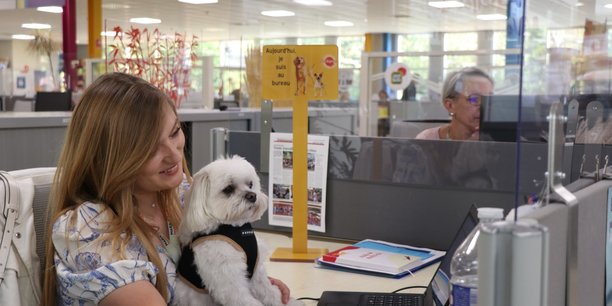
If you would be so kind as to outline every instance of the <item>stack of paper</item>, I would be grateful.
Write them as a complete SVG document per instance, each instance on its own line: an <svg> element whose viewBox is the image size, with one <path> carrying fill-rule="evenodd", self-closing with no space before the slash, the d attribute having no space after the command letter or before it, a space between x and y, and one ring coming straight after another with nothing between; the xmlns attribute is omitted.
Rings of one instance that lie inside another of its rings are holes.
<svg viewBox="0 0 612 306"><path fill-rule="evenodd" d="M317 264L321 267L338 269L348 271L368 274L373 273L377 275L392 277L401 277L441 260L446 252L429 249L413 247L381 241L366 239L355 244L328 253L317 259Z"/></svg>

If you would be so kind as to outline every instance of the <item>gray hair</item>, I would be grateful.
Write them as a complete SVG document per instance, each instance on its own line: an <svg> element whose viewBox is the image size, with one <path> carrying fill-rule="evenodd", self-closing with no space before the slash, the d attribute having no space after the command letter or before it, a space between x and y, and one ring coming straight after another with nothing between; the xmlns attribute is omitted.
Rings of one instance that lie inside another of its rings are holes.
<svg viewBox="0 0 612 306"><path fill-rule="evenodd" d="M476 67L467 67L461 69L457 71L451 72L446 78L443 84L442 91L442 102L447 98L453 98L459 93L463 91L464 85L465 80L471 77L483 77L490 81L492 85L495 84L493 80L487 73L480 69Z"/></svg>

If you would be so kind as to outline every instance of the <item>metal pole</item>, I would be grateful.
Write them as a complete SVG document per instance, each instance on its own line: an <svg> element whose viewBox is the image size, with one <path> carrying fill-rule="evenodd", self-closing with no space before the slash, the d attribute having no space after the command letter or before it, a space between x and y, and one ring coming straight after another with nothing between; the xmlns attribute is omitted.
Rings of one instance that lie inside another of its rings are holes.
<svg viewBox="0 0 612 306"><path fill-rule="evenodd" d="M224 128L218 127L220 128L215 128L211 129L211 155L210 153L211 158L211 162L215 160L228 154L229 142L228 136L229 132L228 128Z"/></svg>

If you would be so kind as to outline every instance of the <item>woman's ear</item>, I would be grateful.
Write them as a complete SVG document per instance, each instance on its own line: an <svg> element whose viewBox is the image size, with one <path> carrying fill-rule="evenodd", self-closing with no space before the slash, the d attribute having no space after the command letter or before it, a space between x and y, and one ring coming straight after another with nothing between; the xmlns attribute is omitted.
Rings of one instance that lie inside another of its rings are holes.
<svg viewBox="0 0 612 306"><path fill-rule="evenodd" d="M455 113L454 106L455 108L455 101L451 98L445 98L443 102L444 107L445 107L449 114L454 113Z"/></svg>

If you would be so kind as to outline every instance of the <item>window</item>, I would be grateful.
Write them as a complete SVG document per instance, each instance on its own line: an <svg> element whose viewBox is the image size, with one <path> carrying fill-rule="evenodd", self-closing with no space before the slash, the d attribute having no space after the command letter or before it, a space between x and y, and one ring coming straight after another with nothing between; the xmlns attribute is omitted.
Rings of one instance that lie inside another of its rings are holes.
<svg viewBox="0 0 612 306"><path fill-rule="evenodd" d="M297 44L300 45L320 45L325 43L325 39L322 37L307 37L305 38L298 38L297 40Z"/></svg>
<svg viewBox="0 0 612 306"><path fill-rule="evenodd" d="M460 33L444 33L444 51L457 51L478 50L478 32L462 32Z"/></svg>
<svg viewBox="0 0 612 306"><path fill-rule="evenodd" d="M430 42L431 34L427 33L428 34L414 34L398 35L398 52L426 52L430 51Z"/></svg>
<svg viewBox="0 0 612 306"><path fill-rule="evenodd" d="M343 37L338 37L337 43L339 50L339 68L361 68L361 54L364 48L364 36L345 36Z"/></svg>
<svg viewBox="0 0 612 306"><path fill-rule="evenodd" d="M339 69L353 69L353 77L352 84L354 84L347 89L349 101L357 101L359 98L360 70L361 64L361 53L363 52L364 44L364 36L343 36L337 38L337 43L339 51Z"/></svg>
<svg viewBox="0 0 612 306"><path fill-rule="evenodd" d="M286 39L282 38L275 38L273 39L262 39L260 43L261 46L272 45L282 45L286 44Z"/></svg>

